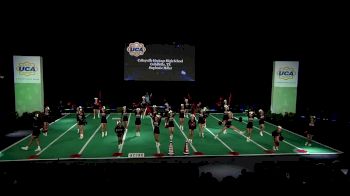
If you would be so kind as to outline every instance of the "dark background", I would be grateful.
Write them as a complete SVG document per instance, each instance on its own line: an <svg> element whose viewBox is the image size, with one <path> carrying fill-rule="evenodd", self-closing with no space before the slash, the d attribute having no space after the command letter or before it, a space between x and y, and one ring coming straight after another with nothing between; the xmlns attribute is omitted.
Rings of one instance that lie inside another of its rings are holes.
<svg viewBox="0 0 350 196"><path fill-rule="evenodd" d="M233 103L263 104L269 109L271 92L272 64L274 60L300 60L298 95L298 112L308 108L344 111L349 108L347 102L348 76L347 68L348 62L349 31L346 26L346 17L341 12L331 15L298 15L295 11L293 16L284 12L285 18L276 16L244 18L243 20L225 17L203 18L188 18L184 15L173 16L169 20L169 26L161 27L159 20L144 19L150 23L136 23L108 18L92 17L83 18L55 17L51 20L41 21L21 19L3 24L0 49L0 73L6 77L1 82L3 98L8 100L6 106L13 110L13 88L12 55L36 55L43 56L44 64L45 103L51 104L63 99L64 101L73 100L79 101L90 100L101 90L103 99L107 102L123 105L132 100L138 100L146 91L150 91L161 100L161 95L177 101L189 92L196 99L211 103L220 95L228 96L229 92L233 93ZM123 80L123 44L134 41L149 43L185 43L194 44L196 48L196 82L128 82Z"/></svg>

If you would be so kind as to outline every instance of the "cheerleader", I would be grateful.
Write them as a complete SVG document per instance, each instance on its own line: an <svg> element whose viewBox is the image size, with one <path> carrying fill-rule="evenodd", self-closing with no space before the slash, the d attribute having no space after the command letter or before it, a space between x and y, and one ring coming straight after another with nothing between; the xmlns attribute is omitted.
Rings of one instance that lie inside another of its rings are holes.
<svg viewBox="0 0 350 196"><path fill-rule="evenodd" d="M141 119L142 113L140 108L136 108L136 114L135 112L136 117L135 121L136 129L136 136L140 136L141 123Z"/></svg>
<svg viewBox="0 0 350 196"><path fill-rule="evenodd" d="M198 120L199 125L200 129L199 136L203 138L204 138L204 130L206 122L206 118L205 109L202 109L200 112Z"/></svg>
<svg viewBox="0 0 350 196"><path fill-rule="evenodd" d="M174 128L174 117L175 115L171 109L168 114L168 117L166 119L166 126L169 130L170 140L171 141L173 140Z"/></svg>
<svg viewBox="0 0 350 196"><path fill-rule="evenodd" d="M228 117L223 128L219 133L215 135L215 139L217 139L219 135L219 134L224 133L225 135L227 128L231 128L233 130L239 130L239 129L232 125L233 117L233 113L229 111L227 114L228 114ZM240 133L242 134L241 130Z"/></svg>
<svg viewBox="0 0 350 196"><path fill-rule="evenodd" d="M282 142L284 139L282 135L281 136L282 128L283 127L279 126L276 128L278 129L272 132L273 142L273 150L275 151L279 150L279 146L281 140Z"/></svg>
<svg viewBox="0 0 350 196"><path fill-rule="evenodd" d="M29 142L27 146L23 147L21 147L21 149L27 151L29 147L33 142L33 140L35 140L37 145L37 150L36 148L35 152L41 151L39 136L40 134L40 130L43 124L39 117L39 113L36 113L33 119L33 121L32 134Z"/></svg>
<svg viewBox="0 0 350 196"><path fill-rule="evenodd" d="M100 117L100 110L99 106L100 104L99 99L95 97L94 100L95 100L94 103L93 108L94 116L93 118L94 120L97 113L98 117L99 119Z"/></svg>
<svg viewBox="0 0 350 196"><path fill-rule="evenodd" d="M194 131L196 128L196 123L195 116L196 115L192 114L190 120L188 121L189 131L189 141L187 142L192 143L193 135L194 135Z"/></svg>
<svg viewBox="0 0 350 196"><path fill-rule="evenodd" d="M184 122L185 112L184 104L181 104L181 107L179 115L179 126L180 130L184 131L183 130L183 126Z"/></svg>
<svg viewBox="0 0 350 196"><path fill-rule="evenodd" d="M107 112L105 108L105 106L103 106L100 113L101 115L101 126L102 138L107 136Z"/></svg>
<svg viewBox="0 0 350 196"><path fill-rule="evenodd" d="M229 116L228 116L230 111L229 110L229 106L228 105L224 105L224 109L223 120L221 121L219 121L219 125L224 125L224 127L226 123L229 118ZM226 134L226 130L225 128L224 134Z"/></svg>
<svg viewBox="0 0 350 196"><path fill-rule="evenodd" d="M165 107L164 112L164 114L163 117L164 115L167 119L168 115L168 114L171 109L170 104L169 106L168 102L165 102L164 107ZM165 122L166 124L166 121Z"/></svg>
<svg viewBox="0 0 350 196"><path fill-rule="evenodd" d="M262 109L259 109L259 121L260 135L263 136L263 134L265 127L264 123L265 119L264 112Z"/></svg>
<svg viewBox="0 0 350 196"><path fill-rule="evenodd" d="M49 119L50 109L47 105L47 107L45 107L43 116L42 120L43 118L43 135L46 136L47 136L49 124Z"/></svg>
<svg viewBox="0 0 350 196"><path fill-rule="evenodd" d="M250 142L252 134L253 126L254 116L254 112L252 111L251 110L248 114L248 122L246 127L247 129L248 134L247 141L248 142Z"/></svg>
<svg viewBox="0 0 350 196"><path fill-rule="evenodd" d="M144 119L144 117L146 114L147 110L147 106L146 97L144 96L142 96L142 100L140 104L142 110L143 116L142 114L142 119Z"/></svg>
<svg viewBox="0 0 350 196"><path fill-rule="evenodd" d="M80 107L77 107L76 112L76 118L77 124L76 122L77 126L77 133L79 134L80 131L79 126L79 112L82 111L83 111L82 106L78 106Z"/></svg>
<svg viewBox="0 0 350 196"><path fill-rule="evenodd" d="M184 105L185 109L185 117L188 118L188 113L191 108L191 105L189 103L187 98L184 99L185 103Z"/></svg>
<svg viewBox="0 0 350 196"><path fill-rule="evenodd" d="M125 132L125 128L120 120L117 120L117 123L115 129L115 133L117 134L118 140L118 150L120 150L123 142L123 137Z"/></svg>
<svg viewBox="0 0 350 196"><path fill-rule="evenodd" d="M153 122L154 132L154 139L155 137L156 146L158 147L160 146L159 137L160 132L161 116L159 115L155 115L153 116L153 120L152 124Z"/></svg>
<svg viewBox="0 0 350 196"><path fill-rule="evenodd" d="M123 106L122 115L122 117L123 125L126 131L127 131L128 127L129 113L128 115L126 106Z"/></svg>
<svg viewBox="0 0 350 196"><path fill-rule="evenodd" d="M312 146L311 142L314 135L315 129L316 116L310 116L310 118L308 126L308 130L306 132L307 140L305 144L305 146Z"/></svg>
<svg viewBox="0 0 350 196"><path fill-rule="evenodd" d="M78 123L79 131L80 139L83 139L84 133L84 126L87 124L85 115L82 109L80 111L79 109L78 119Z"/></svg>
<svg viewBox="0 0 350 196"><path fill-rule="evenodd" d="M225 98L223 101L224 106L229 104L226 103L228 102L227 101Z"/></svg>

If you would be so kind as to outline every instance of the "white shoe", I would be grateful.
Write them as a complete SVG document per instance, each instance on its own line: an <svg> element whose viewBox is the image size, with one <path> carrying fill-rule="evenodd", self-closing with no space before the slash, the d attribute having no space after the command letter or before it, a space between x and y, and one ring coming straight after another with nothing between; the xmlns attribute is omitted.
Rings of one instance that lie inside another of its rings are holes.
<svg viewBox="0 0 350 196"><path fill-rule="evenodd" d="M260 135L263 136L263 132L261 130Z"/></svg>
<svg viewBox="0 0 350 196"><path fill-rule="evenodd" d="M310 144L309 142L308 146L312 146L311 142Z"/></svg>
<svg viewBox="0 0 350 196"><path fill-rule="evenodd" d="M35 151L36 152L41 151L41 149L39 145Z"/></svg>
<svg viewBox="0 0 350 196"><path fill-rule="evenodd" d="M202 138L204 138L204 133L202 133Z"/></svg>
<svg viewBox="0 0 350 196"><path fill-rule="evenodd" d="M78 134L80 132L78 128L77 131Z"/></svg>
<svg viewBox="0 0 350 196"><path fill-rule="evenodd" d="M107 135L107 131L104 132L106 138Z"/></svg>
<svg viewBox="0 0 350 196"><path fill-rule="evenodd" d="M24 146L26 147L21 147L21 149L27 151L28 150L28 146Z"/></svg>
<svg viewBox="0 0 350 196"><path fill-rule="evenodd" d="M276 151L280 150L278 149L280 148L276 147Z"/></svg>
<svg viewBox="0 0 350 196"><path fill-rule="evenodd" d="M102 139L104 136L104 132L102 132Z"/></svg>
<svg viewBox="0 0 350 196"><path fill-rule="evenodd" d="M80 134L80 139L83 139L83 134Z"/></svg>
<svg viewBox="0 0 350 196"><path fill-rule="evenodd" d="M308 146L308 142L307 143L306 141L305 146Z"/></svg>
<svg viewBox="0 0 350 196"><path fill-rule="evenodd" d="M226 134L227 133L226 129L223 133Z"/></svg>
<svg viewBox="0 0 350 196"><path fill-rule="evenodd" d="M249 142L250 142L250 138L248 136L246 141Z"/></svg>
<svg viewBox="0 0 350 196"><path fill-rule="evenodd" d="M95 116L92 118L95 119Z"/></svg>
<svg viewBox="0 0 350 196"><path fill-rule="evenodd" d="M273 145L273 150L276 151L276 147L274 146Z"/></svg>

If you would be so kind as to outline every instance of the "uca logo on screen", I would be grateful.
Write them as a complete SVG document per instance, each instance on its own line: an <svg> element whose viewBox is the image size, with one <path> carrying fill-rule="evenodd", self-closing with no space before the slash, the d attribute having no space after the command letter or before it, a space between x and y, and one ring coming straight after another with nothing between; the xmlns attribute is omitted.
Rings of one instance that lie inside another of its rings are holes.
<svg viewBox="0 0 350 196"><path fill-rule="evenodd" d="M135 56L136 57L140 56L144 54L146 50L146 48L145 48L143 43L135 42L134 43L130 43L128 47L127 46L127 50L131 56Z"/></svg>
<svg viewBox="0 0 350 196"><path fill-rule="evenodd" d="M281 67L279 70L278 74L279 78L285 80L289 80L293 79L296 74L294 69L295 68L291 67L285 66L287 67Z"/></svg>
<svg viewBox="0 0 350 196"><path fill-rule="evenodd" d="M26 61L22 63L18 63L16 69L20 76L21 75L28 76L35 75L37 70L37 66L33 63Z"/></svg>

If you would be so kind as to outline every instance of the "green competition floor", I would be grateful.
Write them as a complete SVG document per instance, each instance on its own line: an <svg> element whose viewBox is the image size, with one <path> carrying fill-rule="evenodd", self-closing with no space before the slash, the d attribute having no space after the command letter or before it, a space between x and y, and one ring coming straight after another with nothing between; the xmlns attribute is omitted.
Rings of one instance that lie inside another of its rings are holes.
<svg viewBox="0 0 350 196"><path fill-rule="evenodd" d="M161 147L157 149L154 138L151 120L151 118L147 116L142 119L141 132L141 137L135 137L135 114L129 115L129 128L125 135L125 139L122 148L118 151L117 144L117 138L114 132L115 120L121 117L121 114L115 113L111 113L108 117L108 137L101 138L100 119L93 119L93 114L88 114L87 119L88 123L85 128L84 139L80 140L77 131L75 114L69 114L61 118L50 124L48 136L40 135L41 148L41 152L35 152L36 145L35 143L30 147L28 151L24 151L19 147L26 146L29 140L30 136L28 136L6 148L1 151L0 156L0 161L9 161L39 159L40 160L54 159L55 160L60 159L85 158L92 159L144 157L149 158L168 156L169 148L169 132L164 126L164 119L162 122L160 137ZM265 125L265 132L263 136L259 136L258 121L255 119L252 141L246 142L246 126L247 118L243 116L243 122L235 121L232 124L244 133L228 129L226 134L220 134L218 140L214 137L223 127L218 125L218 120L222 118L222 114L210 114L207 120L207 124L204 138L199 137L199 126L197 126L192 143L189 147L190 156L248 156L271 155L323 154L339 154L343 152L314 141L311 147L304 146L306 139L304 137L284 129L282 134L286 140L280 144L280 148L277 152L272 151L272 139L271 132L276 129L276 125L266 122ZM187 117L185 120L184 132L178 128L179 119L177 115L175 126L175 131L173 141L174 156L184 156L183 151L188 134ZM241 114L235 114L236 119Z"/></svg>

